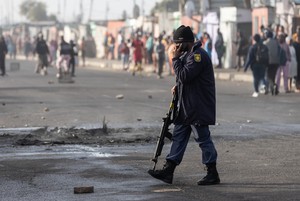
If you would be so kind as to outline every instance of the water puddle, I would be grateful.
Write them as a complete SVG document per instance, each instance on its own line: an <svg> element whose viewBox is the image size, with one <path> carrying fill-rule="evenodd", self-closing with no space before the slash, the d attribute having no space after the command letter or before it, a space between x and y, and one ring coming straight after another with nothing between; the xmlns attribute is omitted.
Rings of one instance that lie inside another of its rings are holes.
<svg viewBox="0 0 300 201"><path fill-rule="evenodd" d="M81 158L108 158L124 156L124 154L114 153L109 153L109 151L100 147L92 147L80 145L76 145L74 146L60 146L52 147L38 146L34 146L30 148L27 147L27 149L23 148L18 148L20 149L13 148L8 150L2 151L1 156L1 160L10 159L24 159L28 158L33 159L45 159L49 158L53 159L68 158L72 159Z"/></svg>

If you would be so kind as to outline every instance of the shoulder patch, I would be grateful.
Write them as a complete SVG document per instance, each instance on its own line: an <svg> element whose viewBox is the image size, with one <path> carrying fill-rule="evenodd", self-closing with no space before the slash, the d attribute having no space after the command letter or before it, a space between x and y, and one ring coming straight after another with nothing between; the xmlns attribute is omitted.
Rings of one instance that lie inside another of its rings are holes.
<svg viewBox="0 0 300 201"><path fill-rule="evenodd" d="M196 62L200 62L201 60L201 54L197 53L198 54L194 54L194 61Z"/></svg>

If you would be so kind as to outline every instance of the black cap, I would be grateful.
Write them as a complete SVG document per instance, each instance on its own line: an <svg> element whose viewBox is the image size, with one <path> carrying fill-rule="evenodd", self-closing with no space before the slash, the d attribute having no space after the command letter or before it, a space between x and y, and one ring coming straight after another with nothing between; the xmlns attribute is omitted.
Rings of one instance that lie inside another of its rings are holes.
<svg viewBox="0 0 300 201"><path fill-rule="evenodd" d="M188 26L181 25L174 33L173 37L173 41L176 43L189 42L194 42L194 35L190 27Z"/></svg>

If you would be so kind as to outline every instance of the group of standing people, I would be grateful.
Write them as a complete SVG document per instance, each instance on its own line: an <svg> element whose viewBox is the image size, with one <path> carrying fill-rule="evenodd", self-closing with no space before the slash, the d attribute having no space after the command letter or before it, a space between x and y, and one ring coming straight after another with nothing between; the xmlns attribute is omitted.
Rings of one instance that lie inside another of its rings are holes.
<svg viewBox="0 0 300 201"><path fill-rule="evenodd" d="M121 57L123 64L123 69L128 71L131 61L133 64L132 73L133 77L137 72L141 73L143 69L142 66L144 64L153 64L153 72L156 73L159 79L163 78L162 74L165 67L169 69L169 74L173 73L172 72L168 60L167 52L169 47L171 43L169 39L163 31L157 38L154 38L152 33L144 35L137 33L131 38L126 40L123 38L119 48Z"/></svg>
<svg viewBox="0 0 300 201"><path fill-rule="evenodd" d="M298 92L300 88L300 80L299 76L300 72L300 28L298 28L297 33L291 38L287 36L284 32L275 32L269 28L262 28L262 34L256 34L253 36L254 44L250 48L248 53L247 60L244 66L246 72L249 66L253 72L254 90L253 97L258 97L259 93L263 93L268 94L270 91L272 95L278 95L280 91L281 77L283 77L283 82L284 92L287 93L294 92L292 91ZM293 91L293 83L295 83L296 88ZM263 86L261 91L259 86Z"/></svg>
<svg viewBox="0 0 300 201"><path fill-rule="evenodd" d="M82 59L82 63L84 67L85 63L85 37L82 38L80 46L77 45L74 40L70 40L70 43L66 42L63 36L60 37L60 43L56 40L52 39L49 43L45 40L42 33L38 33L34 38L34 42L32 44L28 36L25 37L23 48L24 46L24 53L27 59L32 52L33 56L38 55L38 60L37 64L35 68L35 73L43 75L48 75L47 67L52 66L57 67L57 77L60 78L64 74L69 73L73 78L75 75L75 68L78 63L78 53L80 48ZM1 76L6 76L5 58L8 53L9 55L9 49L7 40L4 36L0 36L0 66Z"/></svg>
<svg viewBox="0 0 300 201"><path fill-rule="evenodd" d="M12 36L8 35L5 38L2 34L2 36L0 36L0 69L1 73L0 75L3 76L7 75L6 73L5 58L8 53L10 57L11 58L16 59L17 49L16 41Z"/></svg>
<svg viewBox="0 0 300 201"><path fill-rule="evenodd" d="M35 50L38 55L38 63L35 70L36 73L41 73L42 75L46 75L47 73L47 68L49 65L49 63L53 63L57 68L57 78L59 78L63 76L63 74L70 73L74 78L75 74L75 67L77 62L78 53L78 49L76 43L72 40L71 39L69 44L65 41L64 36L60 36L60 43L58 44L53 40L50 41L50 49L47 43L44 39L42 34L41 33L38 37L36 46ZM58 54L58 59L57 57Z"/></svg>

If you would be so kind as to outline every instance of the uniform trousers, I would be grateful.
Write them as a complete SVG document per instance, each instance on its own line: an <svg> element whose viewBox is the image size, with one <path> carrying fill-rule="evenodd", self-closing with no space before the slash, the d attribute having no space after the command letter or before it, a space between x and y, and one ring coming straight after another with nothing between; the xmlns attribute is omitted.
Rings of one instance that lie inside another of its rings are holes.
<svg viewBox="0 0 300 201"><path fill-rule="evenodd" d="M172 139L172 143L170 151L171 152L167 155L166 160L170 160L175 162L178 166L180 164L183 158L187 145L188 144L191 132L193 132L194 136L194 139L198 144L202 152L201 156L202 163L205 164L212 163L216 163L217 157L217 152L215 148L214 144L211 139L210 133L209 126L205 125L175 125L174 127Z"/></svg>

